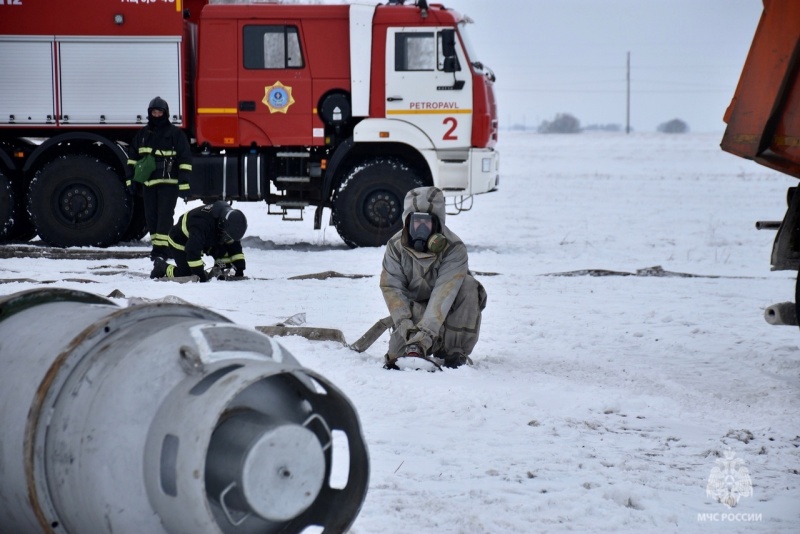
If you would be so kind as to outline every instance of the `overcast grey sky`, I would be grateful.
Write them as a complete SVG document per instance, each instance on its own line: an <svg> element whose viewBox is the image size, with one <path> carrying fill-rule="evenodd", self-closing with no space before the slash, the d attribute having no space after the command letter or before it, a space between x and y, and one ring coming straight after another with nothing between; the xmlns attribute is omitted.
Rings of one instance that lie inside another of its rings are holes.
<svg viewBox="0 0 800 534"><path fill-rule="evenodd" d="M446 6L468 15L476 22L470 28L473 44L483 62L495 72L501 128L523 122L531 128L559 113L570 113L580 120L582 125L617 123L624 127L626 119L626 54L631 54L631 127L636 131L655 131L659 124L675 118L683 119L694 132L722 132L725 126L722 117L730 101L763 7L760 0L439 0Z"/></svg>

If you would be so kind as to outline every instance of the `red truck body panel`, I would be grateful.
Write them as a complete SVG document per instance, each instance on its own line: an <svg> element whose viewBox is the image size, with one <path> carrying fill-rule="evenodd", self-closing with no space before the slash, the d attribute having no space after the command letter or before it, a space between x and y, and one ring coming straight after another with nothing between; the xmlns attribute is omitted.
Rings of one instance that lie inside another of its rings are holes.
<svg viewBox="0 0 800 534"><path fill-rule="evenodd" d="M64 34L64 21L69 20L69 35L142 36L181 35L185 9L189 12L191 21L196 22L202 7L209 0L123 0L98 2L97 0L24 0L17 5L9 3L0 6L0 35L41 35L45 34L58 35ZM115 15L122 15L123 21L119 24L115 20Z"/></svg>
<svg viewBox="0 0 800 534"><path fill-rule="evenodd" d="M349 5L322 5L314 7L288 5L270 5L263 10L256 5L208 5L203 9L199 30L199 43L197 89L197 138L199 143L206 142L214 146L256 146L320 145L324 143L324 136L312 137L313 129L324 127L315 108L322 95L334 88L350 91L349 45ZM298 29L303 59L302 66L284 69L253 70L243 67L241 36L243 27L254 25L294 26ZM261 102L274 87L283 87L292 100L281 112L273 112ZM253 111L241 111L239 105L244 102L251 103Z"/></svg>

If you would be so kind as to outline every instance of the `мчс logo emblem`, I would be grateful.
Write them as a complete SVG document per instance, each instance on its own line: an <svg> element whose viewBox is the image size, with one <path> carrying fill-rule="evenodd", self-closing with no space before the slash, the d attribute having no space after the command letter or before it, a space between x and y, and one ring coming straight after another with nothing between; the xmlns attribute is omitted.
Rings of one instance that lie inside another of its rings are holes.
<svg viewBox="0 0 800 534"><path fill-rule="evenodd" d="M744 461L740 458L736 458L734 452L729 449L724 452L724 458L715 459L716 465L712 468L707 485L707 495L730 508L736 506L741 497L749 497L753 495L752 484L748 469L743 465Z"/></svg>

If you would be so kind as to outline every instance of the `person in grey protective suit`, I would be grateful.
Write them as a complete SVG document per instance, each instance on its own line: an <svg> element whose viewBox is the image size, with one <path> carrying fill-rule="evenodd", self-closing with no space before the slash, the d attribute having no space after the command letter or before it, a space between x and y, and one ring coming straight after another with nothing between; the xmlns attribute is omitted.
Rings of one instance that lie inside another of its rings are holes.
<svg viewBox="0 0 800 534"><path fill-rule="evenodd" d="M469 272L467 248L462 240L445 225L446 213L444 195L440 189L433 187L419 187L408 192L404 201L403 228L388 241L384 256L380 281L380 286L394 325L384 367L397 370L396 359L407 356L438 360L446 367L454 368L472 361L468 358L478 340L481 320L481 311L485 308L487 295L483 287Z"/></svg>

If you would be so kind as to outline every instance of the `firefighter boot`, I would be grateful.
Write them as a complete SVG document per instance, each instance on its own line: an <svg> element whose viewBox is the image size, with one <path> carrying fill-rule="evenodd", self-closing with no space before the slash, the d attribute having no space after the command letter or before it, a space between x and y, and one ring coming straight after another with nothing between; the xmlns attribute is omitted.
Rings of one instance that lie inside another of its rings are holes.
<svg viewBox="0 0 800 534"><path fill-rule="evenodd" d="M444 359L443 366L445 367L454 369L468 363L471 365L472 361L467 356L459 352L455 352L444 356L443 361Z"/></svg>

